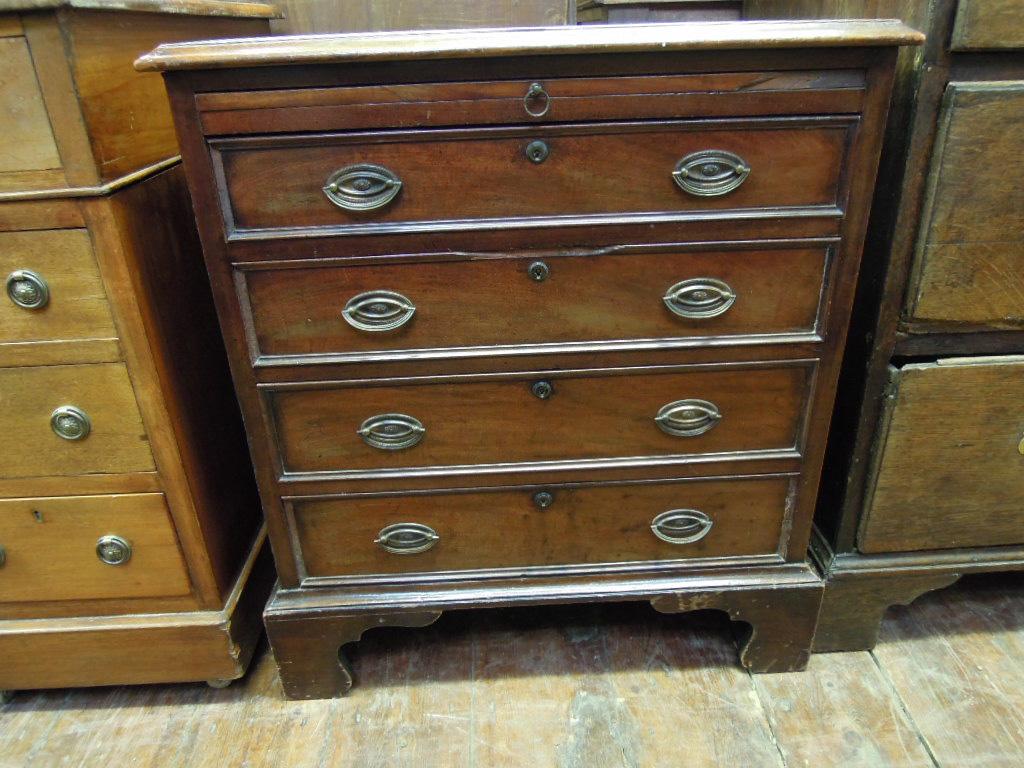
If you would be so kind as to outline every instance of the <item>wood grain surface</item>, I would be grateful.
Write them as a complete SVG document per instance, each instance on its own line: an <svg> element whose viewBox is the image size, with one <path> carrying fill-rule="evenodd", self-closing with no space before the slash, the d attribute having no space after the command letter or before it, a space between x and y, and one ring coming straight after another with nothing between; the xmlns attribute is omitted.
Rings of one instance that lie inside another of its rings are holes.
<svg viewBox="0 0 1024 768"><path fill-rule="evenodd" d="M772 768L810 764L856 768L959 768L969 765L1015 768L1024 760L1024 746L1019 739L1024 603L1022 578L1003 575L965 583L894 611L884 623L882 644L873 653L815 655L806 672L752 678L736 666L727 623L715 614L659 616L643 606L607 606L456 613L426 629L376 629L353 652L361 682L348 698L304 702L284 701L272 657L264 651L246 679L223 691L190 685L21 692L0 712L0 764L6 768L42 768L59 760L70 767L130 763L145 768L176 764L217 766L245 760L254 767L337 765L382 768L403 765L484 767L535 765L539 766L633 768L652 765Z"/></svg>
<svg viewBox="0 0 1024 768"><path fill-rule="evenodd" d="M580 253L528 254L512 258L489 257L357 267L317 267L305 269L252 270L244 273L258 356L326 354L356 351L684 337L715 337L740 334L811 333L816 329L827 256L825 247L799 249L692 252L655 251L621 255L598 248ZM351 327L340 314L347 301L361 293L383 289L399 292L417 307L411 324L387 333L367 333ZM670 312L663 299L678 282L705 278L724 281L738 297L732 307L716 317L684 318ZM527 269L538 260L549 268L549 277L538 283Z"/></svg>
<svg viewBox="0 0 1024 768"><path fill-rule="evenodd" d="M555 498L549 507L539 510L533 499L536 487L485 493L439 494L348 500L302 500L291 505L306 573L310 576L441 571L461 569L606 563L772 554L778 552L790 486L787 478L570 488L543 488ZM689 544L670 544L654 536L650 527L656 515L677 509L700 510L714 522L706 537ZM429 550L415 555L394 555L374 543L384 526L410 521L431 527L441 539Z"/></svg>
<svg viewBox="0 0 1024 768"><path fill-rule="evenodd" d="M974 51L972 50L1017 49L1024 48L1024 20L1019 3L1015 0L959 0L951 42L952 50Z"/></svg>
<svg viewBox="0 0 1024 768"><path fill-rule="evenodd" d="M631 456L657 456L793 448L797 442L809 371L802 367L754 370L616 375L538 375L510 380L289 390L276 391L270 398L285 472L307 472L542 461ZM356 431L366 418L389 413L404 413L420 420L427 430L421 443L403 451L383 451L367 445ZM654 420L662 406L685 399L699 399L716 404L723 417L710 431L691 437L669 435L660 430ZM530 389L537 380L549 380L555 392L546 400L536 397Z"/></svg>
<svg viewBox="0 0 1024 768"><path fill-rule="evenodd" d="M0 38L0 128L3 132L3 140L0 144L0 191L16 187L19 181L13 174L17 172L59 169L61 163L25 38L19 36Z"/></svg>
<svg viewBox="0 0 1024 768"><path fill-rule="evenodd" d="M191 586L168 514L165 500L161 494L107 496L72 496L0 500L0 539L7 553L0 586L0 603L189 595ZM102 562L96 554L97 540L106 535L117 535L129 542L133 551L125 564L113 566Z"/></svg>
<svg viewBox="0 0 1024 768"><path fill-rule="evenodd" d="M973 358L908 365L893 371L892 409L882 432L873 494L869 499L859 538L860 550L869 552L1003 545L1024 542L1024 513L1019 502L1024 492L1024 450L1024 417L1018 413L1024 398L1023 362L1018 358Z"/></svg>
<svg viewBox="0 0 1024 768"><path fill-rule="evenodd" d="M945 95L916 256L916 263L908 288L908 319L911 324L983 328L1024 328L1024 194L1016 180L1024 173L1024 163L1016 149L1024 138L1024 80L994 83L951 83Z"/></svg>
<svg viewBox="0 0 1024 768"><path fill-rule="evenodd" d="M747 127L708 124L703 128L657 123L602 127L544 127L425 133L415 132L321 139L283 138L264 148L226 150L218 156L224 167L228 219L237 230L280 228L334 227L382 222L413 222L592 214L714 210L774 206L836 205L847 136L847 127L782 128L767 121ZM392 203L380 210L351 213L331 203L322 189L333 172L360 162L384 166L402 180L402 189ZM694 152L717 149L737 154L751 166L750 176L737 190L721 197L701 197L685 193L671 177L679 160ZM526 147L533 140L544 140L550 149L547 159L538 165L527 158Z"/></svg>

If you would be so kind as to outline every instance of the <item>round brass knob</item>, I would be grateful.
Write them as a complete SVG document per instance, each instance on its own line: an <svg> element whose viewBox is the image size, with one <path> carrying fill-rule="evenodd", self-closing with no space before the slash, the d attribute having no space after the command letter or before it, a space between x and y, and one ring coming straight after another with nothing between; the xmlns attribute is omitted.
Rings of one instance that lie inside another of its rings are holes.
<svg viewBox="0 0 1024 768"><path fill-rule="evenodd" d="M50 422L53 432L64 440L76 441L85 439L91 431L91 422L87 414L77 406L66 405L55 409L51 415Z"/></svg>
<svg viewBox="0 0 1024 768"><path fill-rule="evenodd" d="M544 261L536 261L529 264L527 271L532 280L539 282L545 281L550 276L550 268Z"/></svg>
<svg viewBox="0 0 1024 768"><path fill-rule="evenodd" d="M25 309L41 309L47 305L49 298L49 289L45 280L36 272L21 269L11 272L6 279L6 291L9 298L15 305Z"/></svg>
<svg viewBox="0 0 1024 768"><path fill-rule="evenodd" d="M114 566L119 566L128 562L132 554L132 547L129 541L117 535L105 535L98 540L96 546L96 553L101 562Z"/></svg>
<svg viewBox="0 0 1024 768"><path fill-rule="evenodd" d="M532 163L537 164L543 163L547 158L550 152L548 144L544 141L540 140L533 140L526 145L525 152L526 156Z"/></svg>

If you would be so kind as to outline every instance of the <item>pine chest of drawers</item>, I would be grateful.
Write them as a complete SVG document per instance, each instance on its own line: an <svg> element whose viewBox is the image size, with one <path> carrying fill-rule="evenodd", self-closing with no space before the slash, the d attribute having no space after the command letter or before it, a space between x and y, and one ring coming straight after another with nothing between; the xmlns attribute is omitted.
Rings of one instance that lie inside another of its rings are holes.
<svg viewBox="0 0 1024 768"><path fill-rule="evenodd" d="M716 607L753 626L740 657L754 671L791 670L806 664L822 582L805 559L811 518L897 47L920 37L896 22L821 24L710 24L343 36L163 46L137 65L166 72L207 260L258 473L281 584L264 615L286 691L292 697L328 696L348 689L352 677L337 649L376 625L423 626L450 609L645 599L662 612Z"/></svg>

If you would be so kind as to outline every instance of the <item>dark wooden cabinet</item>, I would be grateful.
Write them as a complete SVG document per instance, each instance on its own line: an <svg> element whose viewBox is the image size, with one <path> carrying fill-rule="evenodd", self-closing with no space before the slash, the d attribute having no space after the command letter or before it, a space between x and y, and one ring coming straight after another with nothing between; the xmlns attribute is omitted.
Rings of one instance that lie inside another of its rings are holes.
<svg viewBox="0 0 1024 768"><path fill-rule="evenodd" d="M816 556L828 578L815 650L853 650L873 647L884 609L953 582L964 573L1024 568L1024 485L1019 481L1024 464L1024 419L1019 378L1024 342L1024 210L1020 143L1024 136L1024 21L1019 3L1005 0L941 0L931 3L748 0L748 16L847 17L894 13L928 33L924 48L902 60L867 242L879 259L867 262L859 287L817 517Z"/></svg>
<svg viewBox="0 0 1024 768"><path fill-rule="evenodd" d="M138 66L166 70L209 269L255 460L281 582L264 615L287 695L302 698L335 695L352 683L338 648L376 625L422 626L449 610L586 601L648 600L660 612L714 607L756 627L741 648L742 663L757 672L800 669L807 661L823 583L806 558L810 524L898 45L918 42L920 36L896 22L809 24L664 25L447 33L351 37L160 47Z"/></svg>

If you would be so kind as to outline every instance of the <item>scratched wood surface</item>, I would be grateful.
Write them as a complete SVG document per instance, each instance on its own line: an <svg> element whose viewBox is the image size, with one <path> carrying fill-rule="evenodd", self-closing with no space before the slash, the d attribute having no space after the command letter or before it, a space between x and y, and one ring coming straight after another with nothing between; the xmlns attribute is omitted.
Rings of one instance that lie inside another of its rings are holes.
<svg viewBox="0 0 1024 768"><path fill-rule="evenodd" d="M0 766L98 765L287 766L635 766L885 766L1020 766L1024 753L1024 574L979 577L890 612L875 652L816 655L805 673L750 677L737 666L727 623L717 613L661 616L640 605L450 614L429 629L373 631L350 653L361 682L347 699L303 702L283 700L272 659L265 653L244 681L224 691L189 685L19 693L0 713Z"/></svg>

